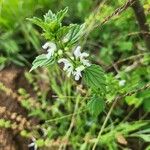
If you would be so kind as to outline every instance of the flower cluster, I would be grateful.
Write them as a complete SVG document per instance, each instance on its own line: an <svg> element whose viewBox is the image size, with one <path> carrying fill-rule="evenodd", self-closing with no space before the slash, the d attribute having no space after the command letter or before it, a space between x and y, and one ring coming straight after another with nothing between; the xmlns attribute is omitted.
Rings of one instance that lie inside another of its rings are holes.
<svg viewBox="0 0 150 150"><path fill-rule="evenodd" d="M76 81L80 79L81 76L82 78L82 71L87 67L91 65L89 61L90 60L85 59L89 56L89 54L84 52L82 54L81 52L81 48L79 45L74 51L74 53L73 51L74 56L73 58L69 58L72 60L65 59L67 58L62 58L58 60L58 63L64 63L64 67L63 70L67 72L67 76L70 76L72 74L75 78Z"/></svg>
<svg viewBox="0 0 150 150"><path fill-rule="evenodd" d="M90 55L88 53L84 52L82 54L81 50L81 47L79 46L77 46L74 51L73 53L73 57L65 58L60 58L58 61L58 63L63 63L64 65L64 66L63 70L67 72L67 76L70 77L72 75L74 76L76 81L80 79L82 76L82 71L87 67L91 65L89 61L89 60L85 59ZM43 46L42 45L43 49L47 50L47 55L46 53L47 59L52 59L50 58L54 56L57 50L57 47L55 43L51 42L46 42ZM59 51L57 52L58 54L59 52Z"/></svg>

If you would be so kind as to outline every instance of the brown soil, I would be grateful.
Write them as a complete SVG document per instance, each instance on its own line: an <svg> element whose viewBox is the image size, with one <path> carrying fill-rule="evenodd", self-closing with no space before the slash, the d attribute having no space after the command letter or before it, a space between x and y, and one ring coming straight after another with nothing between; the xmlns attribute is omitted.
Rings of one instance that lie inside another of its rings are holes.
<svg viewBox="0 0 150 150"><path fill-rule="evenodd" d="M10 67L0 71L0 82L2 82L6 87L10 88L15 92L17 92L18 87L25 88L28 92L32 91L29 89L31 89L24 77L24 69L22 69L14 67ZM27 144L28 146L28 141L20 136L19 133L12 131L13 130L0 129L0 150L26 150L28 149ZM16 112L21 115L24 115L22 116L27 117L27 114L25 109L20 106L20 104L11 97L6 96L6 94L0 91L0 106L4 106L11 112ZM0 113L0 118L4 118L3 117Z"/></svg>

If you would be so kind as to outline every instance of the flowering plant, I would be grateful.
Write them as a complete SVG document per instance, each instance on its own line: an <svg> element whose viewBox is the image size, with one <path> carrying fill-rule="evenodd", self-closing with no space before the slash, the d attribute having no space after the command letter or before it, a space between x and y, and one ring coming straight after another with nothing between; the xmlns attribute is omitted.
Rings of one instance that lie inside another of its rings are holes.
<svg viewBox="0 0 150 150"><path fill-rule="evenodd" d="M46 54L42 54L36 57L37 58L33 61L33 65L30 71L31 71L39 67L43 67L57 63L58 65L62 64L63 65L63 69L67 74L68 77L73 76L76 81L80 81L83 77L84 82L90 87L92 91L91 100L89 103L90 109L92 108L93 110L93 114L98 115L103 109L103 107L99 107L98 109L95 109L96 106L100 106L103 105L104 101L105 89L106 85L105 84L105 76L103 71L100 66L93 64L92 65L88 59L89 55L89 54L85 52L81 52L82 47L78 44L80 39L84 36L85 32L85 28L86 26L85 24L79 25L75 24L71 24L67 26L62 26L62 21L67 12L68 8L64 8L66 9L62 10L55 14L50 10L44 16L44 20L35 17L29 20L33 23L37 25L42 28L43 32L42 34L47 41L42 47L43 49L47 51L47 53Z"/></svg>

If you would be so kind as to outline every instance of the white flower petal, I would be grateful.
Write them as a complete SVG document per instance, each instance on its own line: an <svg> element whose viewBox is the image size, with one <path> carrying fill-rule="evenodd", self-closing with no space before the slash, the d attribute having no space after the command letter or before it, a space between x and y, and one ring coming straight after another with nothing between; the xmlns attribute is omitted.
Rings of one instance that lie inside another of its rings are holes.
<svg viewBox="0 0 150 150"><path fill-rule="evenodd" d="M57 48L55 43L51 42L46 42L43 46L42 45L43 49L47 50L48 54L47 52L47 59L49 59L53 56L55 51L56 51Z"/></svg>
<svg viewBox="0 0 150 150"><path fill-rule="evenodd" d="M60 60L59 58L58 63L64 63L64 67L63 70L67 70L69 66L70 67L72 65L67 59L63 58L61 59Z"/></svg>
<svg viewBox="0 0 150 150"><path fill-rule="evenodd" d="M36 145L35 144L33 141L32 143L28 144L28 147L32 147Z"/></svg>
<svg viewBox="0 0 150 150"><path fill-rule="evenodd" d="M67 76L70 77L70 76L73 72L73 66L70 66L67 70Z"/></svg>
<svg viewBox="0 0 150 150"><path fill-rule="evenodd" d="M81 78L79 77L83 77L82 76L81 72L86 68L82 65L78 67L77 67L74 72L73 74L74 74L76 82L77 81Z"/></svg>
<svg viewBox="0 0 150 150"><path fill-rule="evenodd" d="M58 63L64 63L64 67L63 70L67 72L67 73L68 78L73 72L73 66L67 59L63 58L59 60L58 59Z"/></svg>
<svg viewBox="0 0 150 150"><path fill-rule="evenodd" d="M126 80L120 80L119 82L119 86L124 86L126 82Z"/></svg>
<svg viewBox="0 0 150 150"><path fill-rule="evenodd" d="M47 49L49 47L50 43L48 42L46 42L42 47L43 49Z"/></svg>
<svg viewBox="0 0 150 150"><path fill-rule="evenodd" d="M76 58L76 59L80 57L81 55L81 46L77 46L75 50L74 49L74 54Z"/></svg>
<svg viewBox="0 0 150 150"><path fill-rule="evenodd" d="M48 49L47 51L48 53L46 55L49 60L54 54L54 50L52 49Z"/></svg>
<svg viewBox="0 0 150 150"><path fill-rule="evenodd" d="M32 140L33 142L29 144L28 143L28 147L31 147L35 149L33 150L37 150L37 146L35 142L36 142L36 140L33 136Z"/></svg>
<svg viewBox="0 0 150 150"><path fill-rule="evenodd" d="M82 62L84 66L88 66L88 67L92 65L90 64L89 60L83 59L81 59L81 63Z"/></svg>
<svg viewBox="0 0 150 150"><path fill-rule="evenodd" d="M42 45L43 49L56 49L56 44L52 42L46 42L43 46Z"/></svg>
<svg viewBox="0 0 150 150"><path fill-rule="evenodd" d="M67 59L63 58L62 58L58 60L58 63L62 63L63 61L63 63L69 61Z"/></svg>
<svg viewBox="0 0 150 150"><path fill-rule="evenodd" d="M81 63L85 66L90 66L91 65L89 61L89 60L84 59L89 56L89 54L85 52L82 53L81 51L81 47L79 46L77 46L74 52L74 55L77 60L79 58Z"/></svg>
<svg viewBox="0 0 150 150"><path fill-rule="evenodd" d="M89 56L89 54L85 52L81 53L80 59L81 59L85 58Z"/></svg>

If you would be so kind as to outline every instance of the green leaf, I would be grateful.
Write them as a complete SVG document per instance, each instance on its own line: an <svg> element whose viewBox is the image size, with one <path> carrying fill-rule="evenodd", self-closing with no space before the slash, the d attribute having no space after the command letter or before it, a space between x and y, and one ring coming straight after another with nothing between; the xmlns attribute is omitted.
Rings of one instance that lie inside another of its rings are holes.
<svg viewBox="0 0 150 150"><path fill-rule="evenodd" d="M103 99L96 95L94 95L88 103L88 108L91 114L96 117L104 110L105 103Z"/></svg>
<svg viewBox="0 0 150 150"><path fill-rule="evenodd" d="M47 59L46 54L42 54L42 55L37 56L35 60L33 61L32 65L33 65L31 69L30 68L30 72L35 69L39 67L47 66L53 63L54 62L54 58L52 59Z"/></svg>
<svg viewBox="0 0 150 150"><path fill-rule="evenodd" d="M27 18L27 20L28 20L34 24L42 28L43 29L45 29L45 24L42 19L35 17L31 18Z"/></svg>
<svg viewBox="0 0 150 150"><path fill-rule="evenodd" d="M63 40L63 36L64 38L65 36L69 31L69 27L68 26L64 26L62 27L58 30L56 34L58 36L56 37Z"/></svg>
<svg viewBox="0 0 150 150"><path fill-rule="evenodd" d="M140 107L138 106L142 103L142 99L138 98L134 95L130 96L127 96L125 99L125 101L129 106L134 105L136 107Z"/></svg>
<svg viewBox="0 0 150 150"><path fill-rule="evenodd" d="M57 18L58 21L61 22L68 11L68 7L64 8L66 9L61 10L56 14Z"/></svg>
<svg viewBox="0 0 150 150"><path fill-rule="evenodd" d="M72 24L69 26L70 30L69 31L65 37L67 40L68 38L68 43L71 45L73 45L82 37L84 33L85 25L84 24L80 25L74 24Z"/></svg>
<svg viewBox="0 0 150 150"><path fill-rule="evenodd" d="M120 42L119 45L121 50L126 51L131 51L132 49L132 42L128 41L123 41L125 42Z"/></svg>
<svg viewBox="0 0 150 150"><path fill-rule="evenodd" d="M65 9L60 11L56 14L54 14L50 9L44 16L44 20L40 19L36 17L28 19L30 21L43 29L43 34L45 38L50 40L54 37L53 34L59 30L62 25L61 22L68 10L67 6Z"/></svg>
<svg viewBox="0 0 150 150"><path fill-rule="evenodd" d="M57 18L55 14L50 10L44 15L44 20L45 22L50 23L52 20L56 20Z"/></svg>
<svg viewBox="0 0 150 150"><path fill-rule="evenodd" d="M91 65L91 66L86 68L84 71L83 78L85 82L88 86L94 90L98 90L98 89L102 91L103 92L107 91L106 90L106 86L104 73L101 67L97 65Z"/></svg>

